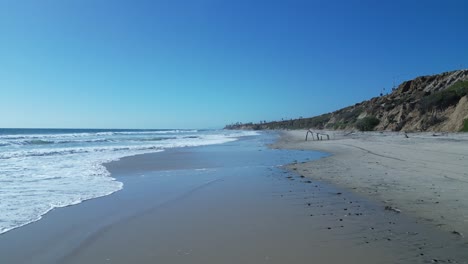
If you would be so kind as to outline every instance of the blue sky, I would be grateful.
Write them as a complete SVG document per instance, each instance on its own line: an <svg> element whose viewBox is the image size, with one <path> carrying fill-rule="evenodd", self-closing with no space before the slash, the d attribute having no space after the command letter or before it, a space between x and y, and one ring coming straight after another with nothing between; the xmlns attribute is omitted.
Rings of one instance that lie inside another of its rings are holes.
<svg viewBox="0 0 468 264"><path fill-rule="evenodd" d="M391 89L394 79L399 83L413 77L468 67L467 1L361 1L237 0L233 1L211 0L122 1L118 0L0 0L0 127L127 128L217 128L229 123L312 116L335 110L378 95L383 88Z"/></svg>

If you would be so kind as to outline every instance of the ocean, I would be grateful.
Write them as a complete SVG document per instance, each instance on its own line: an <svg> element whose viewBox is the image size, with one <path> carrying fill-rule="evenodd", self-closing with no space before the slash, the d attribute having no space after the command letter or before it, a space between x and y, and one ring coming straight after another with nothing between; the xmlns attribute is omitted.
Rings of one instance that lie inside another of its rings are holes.
<svg viewBox="0 0 468 264"><path fill-rule="evenodd" d="M38 220L46 213L55 208L73 205L86 200L111 194L123 188L123 184L111 176L102 164L128 156L163 151L169 148L220 144L236 140L245 136L253 136L258 134L252 131L198 130L174 130L170 129L154 130L102 129L0 129L0 234Z"/></svg>

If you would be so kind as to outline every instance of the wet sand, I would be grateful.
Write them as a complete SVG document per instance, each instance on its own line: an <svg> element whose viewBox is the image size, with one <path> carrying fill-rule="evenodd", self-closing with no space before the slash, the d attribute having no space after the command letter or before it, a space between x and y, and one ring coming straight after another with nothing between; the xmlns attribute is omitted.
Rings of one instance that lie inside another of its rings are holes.
<svg viewBox="0 0 468 264"><path fill-rule="evenodd" d="M220 145L178 149L152 154L131 157L106 165L113 176L124 183L123 190L107 197L91 200L75 206L54 210L39 221L0 236L0 263L369 263L467 263L462 241L453 241L452 236L405 215L385 210L383 204L327 183L303 177L282 165L293 163L301 164L327 155L319 152L268 149L264 146L275 139L274 133Z"/></svg>

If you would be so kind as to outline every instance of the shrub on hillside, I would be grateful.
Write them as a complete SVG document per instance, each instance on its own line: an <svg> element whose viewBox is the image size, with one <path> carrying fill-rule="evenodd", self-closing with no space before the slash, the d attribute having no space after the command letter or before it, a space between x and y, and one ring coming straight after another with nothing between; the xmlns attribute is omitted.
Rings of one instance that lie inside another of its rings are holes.
<svg viewBox="0 0 468 264"><path fill-rule="evenodd" d="M350 122L352 123L356 121L358 117L362 112L364 110L360 109L362 108L356 107L355 108L351 110L345 111L338 116L346 122Z"/></svg>
<svg viewBox="0 0 468 264"><path fill-rule="evenodd" d="M305 118L298 120L298 121L293 128L318 128L322 129L326 126L327 121L328 123L332 115L329 113L318 116L309 118Z"/></svg>
<svg viewBox="0 0 468 264"><path fill-rule="evenodd" d="M459 131L462 132L468 132L468 119L464 119L463 126L461 130Z"/></svg>
<svg viewBox="0 0 468 264"><path fill-rule="evenodd" d="M373 116L367 116L369 117L365 117L357 121L355 125L358 130L363 131L372 131L380 122L380 120Z"/></svg>
<svg viewBox="0 0 468 264"><path fill-rule="evenodd" d="M425 113L434 110L443 110L453 105L457 104L460 99L464 96L468 94L468 81L459 81L448 88L444 90L433 93L422 98L420 102L420 109L421 113Z"/></svg>

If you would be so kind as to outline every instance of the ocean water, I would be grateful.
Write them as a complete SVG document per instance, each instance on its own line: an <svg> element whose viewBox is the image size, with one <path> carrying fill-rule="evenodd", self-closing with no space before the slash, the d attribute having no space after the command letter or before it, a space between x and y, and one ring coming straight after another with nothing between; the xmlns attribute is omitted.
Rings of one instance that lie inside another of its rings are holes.
<svg viewBox="0 0 468 264"><path fill-rule="evenodd" d="M123 184L112 177L102 164L111 161L127 156L162 151L169 148L218 144L234 141L241 137L257 135L257 132L239 131L209 130L95 130L78 129L0 129L0 234L40 219L42 215L54 208L77 204L85 200L108 195L123 188Z"/></svg>

